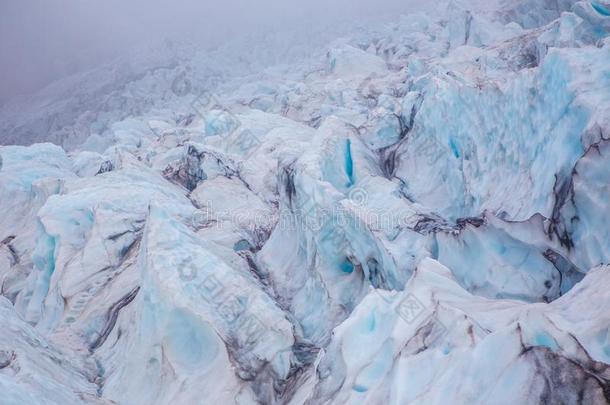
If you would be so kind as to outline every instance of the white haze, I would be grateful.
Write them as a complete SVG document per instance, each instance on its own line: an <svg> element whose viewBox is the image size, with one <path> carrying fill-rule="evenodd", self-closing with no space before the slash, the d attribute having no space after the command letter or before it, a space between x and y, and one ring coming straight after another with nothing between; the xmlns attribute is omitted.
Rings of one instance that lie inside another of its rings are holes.
<svg viewBox="0 0 610 405"><path fill-rule="evenodd" d="M413 0L261 0L257 1L239 0L104 0L3 0L0 6L0 104L19 94L34 92L52 81L80 70L86 69L147 44L167 39L175 41L189 40L203 47L213 46L235 37L246 36L255 31L293 29L306 31L314 24L331 24L335 22L393 16L412 11Z"/></svg>

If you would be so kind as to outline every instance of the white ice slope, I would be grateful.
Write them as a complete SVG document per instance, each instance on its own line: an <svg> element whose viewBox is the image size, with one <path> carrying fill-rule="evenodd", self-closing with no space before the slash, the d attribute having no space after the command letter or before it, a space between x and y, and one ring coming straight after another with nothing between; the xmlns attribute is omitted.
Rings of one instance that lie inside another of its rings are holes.
<svg viewBox="0 0 610 405"><path fill-rule="evenodd" d="M439 4L434 13L404 15L394 23L357 29L323 49L297 44L286 63L276 65L268 47L247 45L240 63L236 42L209 53L177 51L152 55L135 70L117 67L114 87L103 68L59 83L33 98L30 111L8 106L1 111L4 142L29 144L33 139L57 142L0 147L0 321L0 404L118 403L123 404L273 404L610 403L610 164L610 4L602 1L552 1L482 2L471 0ZM76 84L83 102L77 109L67 95ZM50 124L40 106L55 118Z"/></svg>

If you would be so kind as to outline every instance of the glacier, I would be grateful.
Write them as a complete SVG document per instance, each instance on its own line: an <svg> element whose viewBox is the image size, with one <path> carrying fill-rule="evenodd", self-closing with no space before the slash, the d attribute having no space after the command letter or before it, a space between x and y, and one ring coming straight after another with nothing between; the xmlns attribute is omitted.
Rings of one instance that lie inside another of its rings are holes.
<svg viewBox="0 0 610 405"><path fill-rule="evenodd" d="M445 404L609 404L610 400L610 2L551 0L490 1L464 0L436 3L433 12L411 12L382 23L341 26L331 30L231 42L205 52L189 44L173 44L63 79L38 93L0 107L0 404Z"/></svg>

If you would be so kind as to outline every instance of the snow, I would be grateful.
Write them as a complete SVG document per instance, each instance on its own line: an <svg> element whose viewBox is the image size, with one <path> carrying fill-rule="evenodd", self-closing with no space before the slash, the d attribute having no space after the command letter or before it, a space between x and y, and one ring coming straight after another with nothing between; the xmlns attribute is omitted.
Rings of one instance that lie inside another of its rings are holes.
<svg viewBox="0 0 610 405"><path fill-rule="evenodd" d="M102 68L66 79L30 99L29 108L6 107L0 113L8 145L0 147L0 322L0 402L42 404L102 403L141 404L196 403L282 404L423 403L605 403L610 377L610 225L609 221L610 27L606 1L464 1L440 2L431 13L406 15L380 26L352 27L340 39L331 31L309 41L274 39L275 47L234 42L213 51L167 50L148 55L138 67L117 65L113 76ZM56 117L52 124L42 119L41 107ZM67 97L75 91L83 101L78 107Z"/></svg>

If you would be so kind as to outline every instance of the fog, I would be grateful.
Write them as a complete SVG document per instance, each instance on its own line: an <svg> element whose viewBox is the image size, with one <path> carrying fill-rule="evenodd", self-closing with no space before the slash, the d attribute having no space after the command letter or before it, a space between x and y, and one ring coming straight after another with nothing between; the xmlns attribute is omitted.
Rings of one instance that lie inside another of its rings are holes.
<svg viewBox="0 0 610 405"><path fill-rule="evenodd" d="M113 58L147 44L166 39L177 41L187 40L203 47L213 46L232 38L247 35L253 31L290 29L305 30L313 24L331 24L336 21L366 19L409 12L408 0L221 0L3 0L0 7L0 105L16 95L34 92L54 80Z"/></svg>

